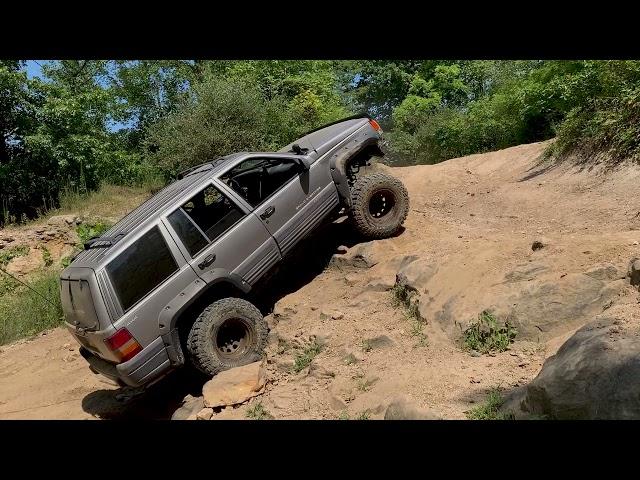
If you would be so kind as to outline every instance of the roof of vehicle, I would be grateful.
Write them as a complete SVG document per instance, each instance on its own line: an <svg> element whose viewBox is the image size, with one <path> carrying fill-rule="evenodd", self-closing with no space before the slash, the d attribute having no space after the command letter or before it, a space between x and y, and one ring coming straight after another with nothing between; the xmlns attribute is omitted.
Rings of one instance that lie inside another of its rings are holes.
<svg viewBox="0 0 640 480"><path fill-rule="evenodd" d="M215 176L226 168L228 164L242 156L250 154L268 154L290 152L294 143L308 149L307 155L316 158L323 155L334 145L358 129L368 121L368 116L356 116L326 125L310 132L276 152L242 152L234 153L194 167L180 173L177 179L166 186L124 217L97 239L92 241L91 247L84 250L75 257L71 266L76 266L96 268L111 251L111 247L123 239L129 234L143 228L155 222L158 216L181 194L205 179Z"/></svg>

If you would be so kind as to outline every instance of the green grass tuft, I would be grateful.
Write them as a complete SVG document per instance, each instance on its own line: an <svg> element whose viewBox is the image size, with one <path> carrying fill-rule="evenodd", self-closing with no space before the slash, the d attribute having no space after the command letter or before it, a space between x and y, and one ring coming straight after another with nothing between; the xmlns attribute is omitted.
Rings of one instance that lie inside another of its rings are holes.
<svg viewBox="0 0 640 480"><path fill-rule="evenodd" d="M504 401L499 388L495 388L490 391L484 404L478 406L466 413L468 419L473 420L513 420L513 415L509 413L501 412L498 409L503 405Z"/></svg>
<svg viewBox="0 0 640 480"><path fill-rule="evenodd" d="M265 408L262 403L263 402L258 402L249 408L246 413L246 417L255 420L260 420L275 419Z"/></svg>
<svg viewBox="0 0 640 480"><path fill-rule="evenodd" d="M303 351L298 353L295 358L293 368L293 373L298 373L311 364L312 360L322 351L323 345L316 340L314 340L311 344L305 347Z"/></svg>
<svg viewBox="0 0 640 480"><path fill-rule="evenodd" d="M508 350L509 346L514 340L517 334L517 330L507 321L502 325L498 325L498 321L494 315L487 311L483 311L478 316L478 320L463 331L463 343L465 348L469 350L474 350L481 353L500 352Z"/></svg>
<svg viewBox="0 0 640 480"><path fill-rule="evenodd" d="M29 246L23 245L19 245L21 246L16 246L0 251L0 267L5 267L9 262L15 258L21 257L27 255L30 250Z"/></svg>

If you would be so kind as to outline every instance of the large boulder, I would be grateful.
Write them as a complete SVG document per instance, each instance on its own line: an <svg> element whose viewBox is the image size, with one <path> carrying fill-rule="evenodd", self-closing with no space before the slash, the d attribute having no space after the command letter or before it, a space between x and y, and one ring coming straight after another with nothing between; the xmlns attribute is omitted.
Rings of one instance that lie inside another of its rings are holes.
<svg viewBox="0 0 640 480"><path fill-rule="evenodd" d="M614 318L605 318L588 324L581 328L563 344L555 355L549 358L536 378L524 389L520 406L523 411L538 416L544 416L554 419L640 419L640 343L637 339L637 332L625 331Z"/></svg>
<svg viewBox="0 0 640 480"><path fill-rule="evenodd" d="M244 402L249 399L263 393L266 382L266 371L263 361L258 361L245 366L233 368L219 373L211 380L206 383L203 387L204 407L213 408L236 405Z"/></svg>

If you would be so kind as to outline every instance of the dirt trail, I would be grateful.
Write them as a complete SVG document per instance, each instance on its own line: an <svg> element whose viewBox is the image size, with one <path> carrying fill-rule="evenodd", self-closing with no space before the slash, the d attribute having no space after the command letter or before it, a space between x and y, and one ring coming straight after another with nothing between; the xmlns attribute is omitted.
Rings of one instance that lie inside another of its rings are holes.
<svg viewBox="0 0 640 480"><path fill-rule="evenodd" d="M392 173L404 181L411 195L411 210L404 232L397 237L369 244L352 243L344 235L344 225L332 224L300 252L303 256L317 260L305 273L284 270L274 294L275 312L267 318L273 327L268 355L269 385L259 400L275 418L356 418L364 413L368 418L382 418L387 404L400 394L443 418L460 419L498 384L508 390L529 382L539 371L543 361L589 316L615 303L636 303L638 296L615 277L589 305L581 306L577 317L539 327L541 334L518 337L509 351L492 356L474 357L460 349L458 324L470 320L484 301L510 297L512 284L503 279L520 276L517 294L533 295L538 281L576 283L580 296L583 273L606 262L622 272L631 257L640 255L640 168L628 165L609 172L577 165L549 165L540 160L546 141L448 161L437 165L394 168ZM59 328L40 336L0 348L0 418L118 418L132 416L166 418L182 397L197 390L197 382L177 376L147 395L127 402L126 393L106 384L90 373L67 332ZM428 323L417 336L411 321L391 301L390 289L401 262L413 261L412 255L436 267L421 309ZM309 367L297 374L290 373L297 346L302 346L312 338L319 339L325 346ZM531 243L541 236L550 245L533 253ZM243 418L247 405L234 410L233 416ZM556 301L563 308L576 301L569 298Z"/></svg>

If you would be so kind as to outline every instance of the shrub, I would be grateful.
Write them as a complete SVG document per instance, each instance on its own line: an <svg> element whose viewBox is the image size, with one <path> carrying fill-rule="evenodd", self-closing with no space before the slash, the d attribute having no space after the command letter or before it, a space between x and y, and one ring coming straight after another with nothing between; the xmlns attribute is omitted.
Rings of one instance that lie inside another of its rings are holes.
<svg viewBox="0 0 640 480"><path fill-rule="evenodd" d="M502 352L508 349L510 344L514 341L517 331L508 321L501 326L498 325L498 321L493 314L487 311L483 311L478 316L477 321L471 324L463 333L463 343L465 348L483 353L498 352Z"/></svg>

